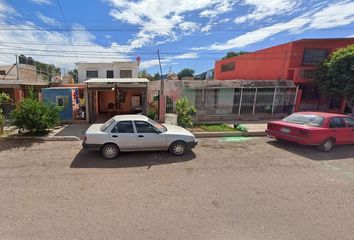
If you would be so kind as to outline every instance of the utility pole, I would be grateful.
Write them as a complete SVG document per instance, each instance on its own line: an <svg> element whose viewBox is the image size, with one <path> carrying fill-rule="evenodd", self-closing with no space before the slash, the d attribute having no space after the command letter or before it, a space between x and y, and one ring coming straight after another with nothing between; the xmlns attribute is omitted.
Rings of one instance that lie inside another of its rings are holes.
<svg viewBox="0 0 354 240"><path fill-rule="evenodd" d="M159 48L157 51L159 63L160 73L160 78L161 82L160 85L161 95L164 95L164 83L162 74L162 70L160 57Z"/></svg>
<svg viewBox="0 0 354 240"><path fill-rule="evenodd" d="M16 62L17 76L17 80L19 80L19 68L18 63L19 65L18 60L18 56L16 55L15 54Z"/></svg>

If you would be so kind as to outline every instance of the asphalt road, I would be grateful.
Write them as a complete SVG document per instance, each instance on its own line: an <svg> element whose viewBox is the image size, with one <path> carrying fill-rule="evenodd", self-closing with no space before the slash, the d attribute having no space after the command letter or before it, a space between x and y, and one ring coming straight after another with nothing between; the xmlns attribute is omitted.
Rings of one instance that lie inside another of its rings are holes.
<svg viewBox="0 0 354 240"><path fill-rule="evenodd" d="M117 160L103 160L97 152L81 150L81 142L52 142L8 141L0 140L0 240L35 239L140 239L256 239L354 239L354 146L337 147L329 154L318 152L312 148L288 144L278 144L265 138L256 138L242 142L228 142L223 139L202 139L195 150L182 157L174 157L164 152L125 153Z"/></svg>

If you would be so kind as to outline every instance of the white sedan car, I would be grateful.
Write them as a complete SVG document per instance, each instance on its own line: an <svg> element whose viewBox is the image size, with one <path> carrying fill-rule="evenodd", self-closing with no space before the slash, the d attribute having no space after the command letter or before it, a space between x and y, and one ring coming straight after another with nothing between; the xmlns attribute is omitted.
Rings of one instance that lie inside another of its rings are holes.
<svg viewBox="0 0 354 240"><path fill-rule="evenodd" d="M173 154L178 156L183 155L186 151L195 147L198 143L193 134L184 128L178 126L163 124L163 125L156 122L143 115L117 115L103 124L94 124L89 127L85 134L85 139L83 142L83 148L93 148L100 149L103 156L108 159L116 158L120 152L122 152L156 150L168 150Z"/></svg>

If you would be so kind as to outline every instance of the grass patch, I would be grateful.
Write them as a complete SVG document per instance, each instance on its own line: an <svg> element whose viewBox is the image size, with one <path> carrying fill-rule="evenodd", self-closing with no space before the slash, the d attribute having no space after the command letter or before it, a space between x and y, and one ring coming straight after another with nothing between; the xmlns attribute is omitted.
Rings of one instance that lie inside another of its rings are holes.
<svg viewBox="0 0 354 240"><path fill-rule="evenodd" d="M197 124L192 127L194 128L198 128L208 132L231 132L238 131L232 127L228 125L223 123L224 124Z"/></svg>

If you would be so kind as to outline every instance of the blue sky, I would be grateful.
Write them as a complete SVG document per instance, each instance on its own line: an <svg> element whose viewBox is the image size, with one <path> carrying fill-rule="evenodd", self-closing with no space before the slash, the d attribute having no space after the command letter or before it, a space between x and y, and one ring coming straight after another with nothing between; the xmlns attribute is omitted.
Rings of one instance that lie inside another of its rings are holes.
<svg viewBox="0 0 354 240"><path fill-rule="evenodd" d="M157 49L161 52L163 72L168 72L170 68L176 72L186 67L195 69L197 73L213 68L215 60L219 59L229 51L252 51L298 39L311 38L354 37L354 1L342 0L192 0L74 0L0 0L0 64L14 63L14 54L24 54L37 60L55 64L67 70L73 68L75 62L107 62L123 60L135 60L137 56L141 57L141 69L146 69L151 73L158 72Z"/></svg>

